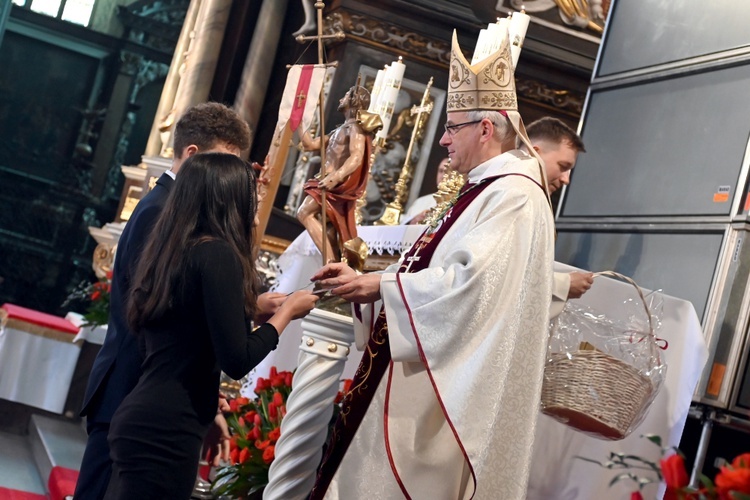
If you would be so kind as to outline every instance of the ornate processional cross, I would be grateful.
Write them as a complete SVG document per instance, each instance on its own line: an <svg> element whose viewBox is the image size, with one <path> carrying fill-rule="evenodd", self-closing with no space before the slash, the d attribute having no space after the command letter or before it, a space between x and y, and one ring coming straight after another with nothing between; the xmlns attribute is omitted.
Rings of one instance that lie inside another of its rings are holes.
<svg viewBox="0 0 750 500"><path fill-rule="evenodd" d="M316 40L318 48L318 64L324 65L324 40L328 39L343 40L345 37L345 33L338 31L329 35L323 35L323 19L322 15L325 5L322 0L317 0L314 5L317 11L317 35L311 36L300 35L295 38L298 43L303 43L309 41ZM320 162L321 167L319 175L321 179L325 171L326 159L325 154L326 142L325 138L324 105L324 86L321 87L318 106L319 110L320 138ZM321 193L321 220L324 237L326 234L326 228L327 224L326 217L326 190L320 187ZM323 245L322 251L323 265L327 265L326 245ZM300 101L306 99L305 93L300 93L296 98L300 107Z"/></svg>

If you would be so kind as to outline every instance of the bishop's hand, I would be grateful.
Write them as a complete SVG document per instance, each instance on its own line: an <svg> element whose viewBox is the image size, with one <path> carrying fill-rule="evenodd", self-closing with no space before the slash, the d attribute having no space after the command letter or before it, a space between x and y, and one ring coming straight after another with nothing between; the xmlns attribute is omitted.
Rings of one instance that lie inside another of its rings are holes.
<svg viewBox="0 0 750 500"><path fill-rule="evenodd" d="M375 302L381 298L380 293L380 274L372 274L358 275L354 270L344 263L331 263L320 269L311 279L318 282L319 286L330 289L330 294L340 297L350 302L363 304Z"/></svg>

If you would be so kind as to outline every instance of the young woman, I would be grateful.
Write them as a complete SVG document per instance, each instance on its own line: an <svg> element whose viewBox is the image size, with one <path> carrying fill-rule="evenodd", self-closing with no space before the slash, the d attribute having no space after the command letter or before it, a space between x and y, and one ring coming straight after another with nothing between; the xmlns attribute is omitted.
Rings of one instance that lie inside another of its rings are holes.
<svg viewBox="0 0 750 500"><path fill-rule="evenodd" d="M114 466L106 497L116 499L189 499L195 481L202 440L217 412L220 370L237 379L245 375L276 347L279 335L291 320L305 316L314 306L317 297L307 290L292 294L266 323L252 332L249 320L255 316L258 278L254 265L253 230L255 223L256 199L255 178L252 168L237 156L220 152L193 155L185 161L137 267L128 309L128 320L138 339L143 358L143 373L138 383L114 415L108 437Z"/></svg>

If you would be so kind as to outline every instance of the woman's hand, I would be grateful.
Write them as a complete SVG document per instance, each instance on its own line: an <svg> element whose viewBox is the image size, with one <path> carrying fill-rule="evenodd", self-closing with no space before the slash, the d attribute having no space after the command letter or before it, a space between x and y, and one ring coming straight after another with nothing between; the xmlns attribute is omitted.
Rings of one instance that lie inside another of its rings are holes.
<svg viewBox="0 0 750 500"><path fill-rule="evenodd" d="M319 299L319 296L308 290L300 290L289 295L279 309L279 313L284 312L290 315L290 319L299 319L304 317L314 308L316 303Z"/></svg>
<svg viewBox="0 0 750 500"><path fill-rule="evenodd" d="M261 294L257 297L256 306L256 313L255 324L261 324L267 321L272 315L276 313L287 297L286 294L274 292L268 292Z"/></svg>

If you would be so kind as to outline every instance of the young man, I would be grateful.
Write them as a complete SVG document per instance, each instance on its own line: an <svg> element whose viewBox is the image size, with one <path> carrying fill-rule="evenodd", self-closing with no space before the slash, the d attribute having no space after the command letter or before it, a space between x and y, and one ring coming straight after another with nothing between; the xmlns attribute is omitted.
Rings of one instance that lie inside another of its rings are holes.
<svg viewBox="0 0 750 500"><path fill-rule="evenodd" d="M137 205L123 232L118 244L112 281L109 325L104 343L92 367L81 415L87 417L88 440L74 497L78 500L103 498L110 478L112 465L107 438L112 416L125 398L135 386L141 374L141 360L135 336L129 331L126 320L126 303L129 293L132 275L152 229L163 208L176 175L185 159L199 152L222 152L238 155L251 144L249 127L234 111L219 103L204 103L189 108L175 125L174 140L175 155L171 169L160 177L155 186ZM278 307L278 303L268 308Z"/></svg>
<svg viewBox="0 0 750 500"><path fill-rule="evenodd" d="M544 162L550 195L569 183L571 172L575 165L579 152L585 152L584 144L576 132L560 120L552 117L545 117L531 123L527 128L527 134L534 149ZM556 317L563 309L568 299L579 298L590 289L593 283L593 273L585 272L559 273L555 272L554 279L553 298L550 313L551 318ZM522 150L527 150L526 146L521 146Z"/></svg>
<svg viewBox="0 0 750 500"><path fill-rule="evenodd" d="M440 142L448 151L452 169L467 176L467 183L450 210L408 251L400 265L381 274L358 275L340 263L327 265L314 276L324 286L334 286L332 293L362 306L355 308L355 332L366 344L365 353L335 428L311 498L499 498L510 500L525 498L548 333L548 312L551 298L554 228L543 172L536 157L514 148L517 136L529 145L518 113L508 40L504 39L501 49L473 67L465 60L454 35L445 130ZM379 298L384 304L379 314L370 305Z"/></svg>

